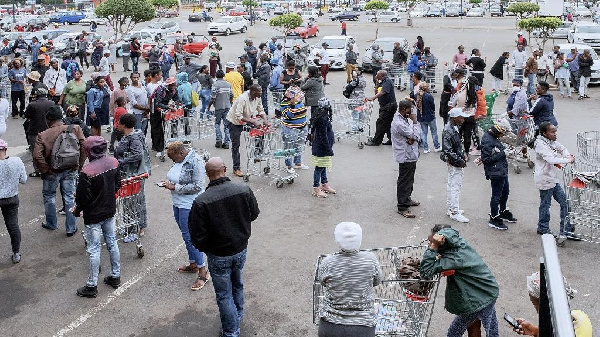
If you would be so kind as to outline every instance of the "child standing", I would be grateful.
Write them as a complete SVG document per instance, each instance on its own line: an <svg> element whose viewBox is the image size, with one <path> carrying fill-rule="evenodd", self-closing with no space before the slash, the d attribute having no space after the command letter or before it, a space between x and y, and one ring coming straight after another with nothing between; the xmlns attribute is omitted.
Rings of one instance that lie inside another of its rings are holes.
<svg viewBox="0 0 600 337"><path fill-rule="evenodd" d="M466 223L470 220L463 215L463 211L459 209L459 204L460 190L462 185L463 169L466 165L466 157L463 144L458 130L463 123L466 117L471 116L464 112L462 108L454 108L449 111L449 122L444 126L442 141L442 154L440 158L447 163L448 167L447 188L447 204L448 208L447 215L454 221Z"/></svg>
<svg viewBox="0 0 600 337"><path fill-rule="evenodd" d="M114 111L114 127L111 136L109 150L111 153L114 152L114 145L115 141L121 141L123 136L123 132L119 130L119 121L122 115L127 114L127 110L125 107L127 103L126 98L121 96L116 99L115 102L117 106Z"/></svg>
<svg viewBox="0 0 600 337"><path fill-rule="evenodd" d="M336 191L329 186L326 172L327 168L331 168L332 162L334 138L335 136L333 131L331 122L332 116L332 109L329 100L325 97L321 97L318 102L318 109L311 115L310 125L312 149L312 161L315 166L314 172L313 195L322 198L326 198L328 194L336 194Z"/></svg>

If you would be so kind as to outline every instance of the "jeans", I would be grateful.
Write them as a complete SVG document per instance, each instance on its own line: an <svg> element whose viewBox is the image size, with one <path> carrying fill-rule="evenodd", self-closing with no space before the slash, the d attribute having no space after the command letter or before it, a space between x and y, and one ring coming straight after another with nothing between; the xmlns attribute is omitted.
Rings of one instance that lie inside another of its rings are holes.
<svg viewBox="0 0 600 337"><path fill-rule="evenodd" d="M206 115L206 117L210 116L210 112L208 109L208 105L210 100L211 90L209 89L204 89L200 90L199 95L201 102L201 107L200 112Z"/></svg>
<svg viewBox="0 0 600 337"><path fill-rule="evenodd" d="M507 202L509 194L509 183L508 176L501 178L490 179L492 192L491 191L490 208L490 214L493 218L498 215L507 209Z"/></svg>
<svg viewBox="0 0 600 337"><path fill-rule="evenodd" d="M580 79L579 91L579 95L580 97L588 94L588 87L591 77L589 77L581 76Z"/></svg>
<svg viewBox="0 0 600 337"><path fill-rule="evenodd" d="M484 327L486 337L499 337L498 324L495 307L495 301L476 313L456 315L449 328L447 333L447 337L461 337L468 328L475 320L479 319Z"/></svg>
<svg viewBox="0 0 600 337"><path fill-rule="evenodd" d="M454 213L459 211L460 207L459 206L460 191L462 186L463 168L455 167L449 164L448 168L447 185L447 206L448 210Z"/></svg>
<svg viewBox="0 0 600 337"><path fill-rule="evenodd" d="M246 249L234 255L221 257L210 254L207 254L208 267L213 281L213 286L215 291L217 304L219 308L222 329L224 337L238 337L240 333L240 325L243 318L243 269L246 259L247 250Z"/></svg>
<svg viewBox="0 0 600 337"><path fill-rule="evenodd" d="M78 51L79 60L79 64L83 67L85 61L85 63L86 67L89 68L89 64L87 56L87 51L83 50L79 50L81 51ZM136 67L134 71L137 71Z"/></svg>
<svg viewBox="0 0 600 337"><path fill-rule="evenodd" d="M560 235L565 235L571 232L571 224L567 220L567 216L569 211L569 207L566 195L561 185L558 182L553 188L546 190L540 190L540 196L539 217L537 231L545 233L550 231L549 225L550 221L550 211L551 201L553 197L560 205Z"/></svg>
<svg viewBox="0 0 600 337"><path fill-rule="evenodd" d="M428 139L428 132L430 128L431 130L434 148L436 149L440 148L440 144L438 138L436 121L435 119L433 120L429 122L418 122L421 126L421 130L422 132L421 137L423 148L426 151L430 150L429 149L428 142L427 137Z"/></svg>
<svg viewBox="0 0 600 337"><path fill-rule="evenodd" d="M293 163L297 165L302 164L302 157L303 149L306 138L307 127L299 128L293 128L282 126L281 130L284 149L288 150L292 149L294 150ZM292 167L292 159L290 156L286 156L285 163L287 167Z"/></svg>
<svg viewBox="0 0 600 337"><path fill-rule="evenodd" d="M414 181L414 177L416 169L416 161L412 162L399 163L399 172L397 182L397 205L398 211L407 211L412 203L411 194L412 196Z"/></svg>
<svg viewBox="0 0 600 337"><path fill-rule="evenodd" d="M229 109L216 109L214 113L215 115L215 130L216 142L222 142L222 136L220 128L221 122L222 120L223 124L224 136L224 141L221 143L228 144L230 143L229 121L226 118Z"/></svg>
<svg viewBox="0 0 600 337"><path fill-rule="evenodd" d="M264 111L266 116L268 116L268 85L267 85L260 87L262 88L261 99Z"/></svg>
<svg viewBox="0 0 600 337"><path fill-rule="evenodd" d="M169 66L162 66L161 69L162 75L164 80L169 78L169 74L171 69L171 64L167 65Z"/></svg>
<svg viewBox="0 0 600 337"><path fill-rule="evenodd" d="M466 154L470 153L470 148L473 140L476 149L479 150L480 148L480 142L479 137L477 134L477 126L474 116L469 116L471 117L466 117L463 123L460 127L460 131L463 141L464 149Z"/></svg>
<svg viewBox="0 0 600 337"><path fill-rule="evenodd" d="M319 184L324 184L328 183L328 181L326 171L327 167L320 167L316 166L314 170L313 188L314 187L318 187L321 185Z"/></svg>
<svg viewBox="0 0 600 337"><path fill-rule="evenodd" d="M188 254L190 264L195 262L199 268L204 266L204 256L202 252L198 251L193 245L190 234L188 224L188 217L191 209L179 208L173 205L174 218L180 229Z"/></svg>
<svg viewBox="0 0 600 337"><path fill-rule="evenodd" d="M129 63L130 57L128 56L123 56L123 61L122 59L124 71L130 71L129 68Z"/></svg>
<svg viewBox="0 0 600 337"><path fill-rule="evenodd" d="M536 74L528 74L527 77L528 81L527 90L527 94L528 96L536 93L535 88L536 78Z"/></svg>
<svg viewBox="0 0 600 337"><path fill-rule="evenodd" d="M578 92L577 91L579 90L580 80L579 70L575 71L570 71L570 78L571 82L573 85L574 91Z"/></svg>
<svg viewBox="0 0 600 337"><path fill-rule="evenodd" d="M143 114L134 114L134 115L136 118L136 122L135 129L137 130L141 130L144 134L145 135L147 134L148 124L148 119L143 117Z"/></svg>
<svg viewBox="0 0 600 337"><path fill-rule="evenodd" d="M570 85L569 80L568 78L557 78L557 81L558 83L561 96L565 96L565 88L566 90L566 95L570 97L571 95L571 89Z"/></svg>
<svg viewBox="0 0 600 337"><path fill-rule="evenodd" d="M103 235L110 258L111 268L109 276L114 277L120 277L120 254L119 249L115 235L115 221L114 216L110 218L95 224L85 224L84 229L84 234L87 245L87 251L89 255L90 264L89 265L89 276L86 285L90 287L97 287L101 252L101 235Z"/></svg>
<svg viewBox="0 0 600 337"><path fill-rule="evenodd" d="M45 210L46 226L54 229L58 228L56 206L56 188L60 185L62 195L65 203L66 221L66 233L72 233L76 231L76 220L74 216L70 211L74 204L75 181L77 173L75 170L66 170L48 176L43 179L43 188L42 192L43 196Z"/></svg>
<svg viewBox="0 0 600 337"><path fill-rule="evenodd" d="M231 138L231 151L232 155L233 167L234 171L240 169L240 153L239 151L241 134L243 130L243 125L236 125L229 123L229 130Z"/></svg>
<svg viewBox="0 0 600 337"><path fill-rule="evenodd" d="M524 77L524 69L522 68L515 68L515 79L523 79Z"/></svg>
<svg viewBox="0 0 600 337"><path fill-rule="evenodd" d="M414 86L413 79L412 81L414 72L408 72L408 76L409 88L410 92L413 92Z"/></svg>
<svg viewBox="0 0 600 337"><path fill-rule="evenodd" d="M139 56L131 56L132 67L132 71L135 72L139 72L138 70Z"/></svg>
<svg viewBox="0 0 600 337"><path fill-rule="evenodd" d="M18 223L18 217L19 199L17 194L15 196L7 198L0 199L0 207L4 220L6 227L10 237L11 243L11 247L14 254L20 252L21 232Z"/></svg>

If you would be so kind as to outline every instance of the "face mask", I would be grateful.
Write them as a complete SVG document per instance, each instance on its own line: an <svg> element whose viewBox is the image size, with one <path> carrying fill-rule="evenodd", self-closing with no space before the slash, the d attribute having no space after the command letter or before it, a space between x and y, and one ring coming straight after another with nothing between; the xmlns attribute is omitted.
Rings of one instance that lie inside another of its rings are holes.
<svg viewBox="0 0 600 337"><path fill-rule="evenodd" d="M352 74L355 78L357 76L357 72L355 71L353 71Z"/></svg>

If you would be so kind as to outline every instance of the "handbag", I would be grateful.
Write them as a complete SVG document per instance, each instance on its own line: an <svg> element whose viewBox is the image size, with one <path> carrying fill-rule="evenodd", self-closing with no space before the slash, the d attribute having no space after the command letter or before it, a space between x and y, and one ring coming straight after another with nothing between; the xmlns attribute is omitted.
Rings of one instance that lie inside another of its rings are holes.
<svg viewBox="0 0 600 337"><path fill-rule="evenodd" d="M191 95L191 103L194 108L199 106L200 105L200 101L199 94L195 91L192 88ZM191 88L191 83L190 86Z"/></svg>

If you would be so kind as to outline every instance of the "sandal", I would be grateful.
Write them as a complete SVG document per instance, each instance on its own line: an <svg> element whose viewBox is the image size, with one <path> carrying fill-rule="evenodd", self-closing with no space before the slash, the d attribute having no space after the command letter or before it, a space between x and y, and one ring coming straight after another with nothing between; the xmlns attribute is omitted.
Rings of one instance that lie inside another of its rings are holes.
<svg viewBox="0 0 600 337"><path fill-rule="evenodd" d="M206 278L205 276L198 276L197 280L196 281L191 287L190 289L193 291L201 290L209 281L210 280L210 276L207 272ZM202 282L201 284L199 283Z"/></svg>
<svg viewBox="0 0 600 337"><path fill-rule="evenodd" d="M197 273L199 269L197 266L192 267L192 265L186 265L188 266L183 266L178 268L178 272L183 273Z"/></svg>
<svg viewBox="0 0 600 337"><path fill-rule="evenodd" d="M33 172L28 175L30 177L41 177L41 173L39 172Z"/></svg>
<svg viewBox="0 0 600 337"><path fill-rule="evenodd" d="M404 210L406 211L398 211L399 214L406 218L414 218L416 217L413 213L408 210Z"/></svg>

